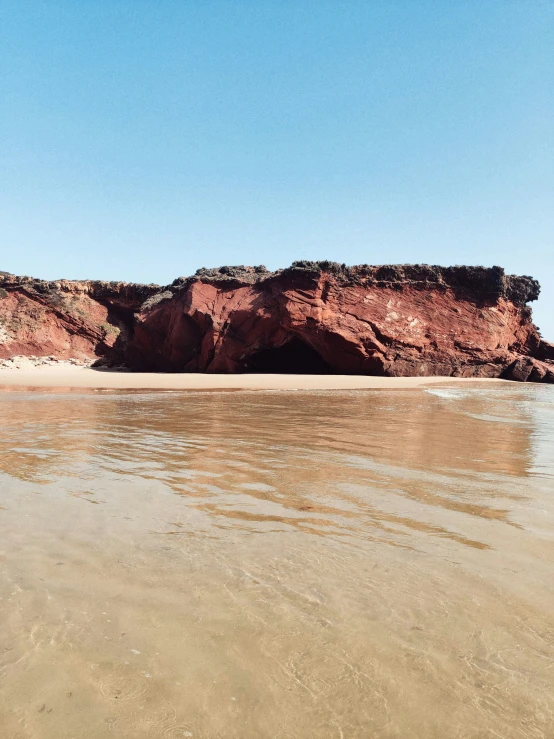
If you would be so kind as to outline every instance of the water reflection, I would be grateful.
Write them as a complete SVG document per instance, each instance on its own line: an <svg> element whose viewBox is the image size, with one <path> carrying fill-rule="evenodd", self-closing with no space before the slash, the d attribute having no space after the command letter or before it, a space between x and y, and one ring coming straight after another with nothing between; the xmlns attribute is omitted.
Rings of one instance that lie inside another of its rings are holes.
<svg viewBox="0 0 554 739"><path fill-rule="evenodd" d="M65 481L72 493L90 501L97 491L88 490L88 481L128 475L163 483L208 514L251 523L276 521L314 533L341 532L351 534L354 526L367 533L367 525L386 531L410 528L443 536L464 537L426 520L430 507L463 514L519 525L510 515L514 502L526 497L512 478L527 477L534 467L532 442L536 440L531 406L524 392L453 390L442 388L425 392L286 393L194 394L162 393L142 394L94 394L75 396L8 395L3 397L6 421L0 444L1 467L12 475L31 482ZM543 449L540 463L547 473L549 460Z"/></svg>
<svg viewBox="0 0 554 739"><path fill-rule="evenodd" d="M551 667L554 663L551 582L554 533L554 394L550 388L474 385L411 391L182 393L176 392L0 393L0 506L1 546L0 728L13 737L193 736L216 737L478 737L552 737ZM57 678L45 678L57 664Z"/></svg>

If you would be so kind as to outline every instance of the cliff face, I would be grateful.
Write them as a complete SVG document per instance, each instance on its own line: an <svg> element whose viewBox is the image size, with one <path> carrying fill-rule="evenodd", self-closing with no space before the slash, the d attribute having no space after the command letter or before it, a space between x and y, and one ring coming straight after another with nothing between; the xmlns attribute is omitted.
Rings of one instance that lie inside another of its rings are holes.
<svg viewBox="0 0 554 739"><path fill-rule="evenodd" d="M129 284L88 281L81 282L64 280L48 282L27 277L19 277L0 272L0 360L19 355L53 356L59 359L75 358L84 360L102 357L114 362L122 361L127 343L132 333L134 315L148 297L158 291L160 287Z"/></svg>
<svg viewBox="0 0 554 739"><path fill-rule="evenodd" d="M376 374L389 376L438 375L473 377L505 377L510 379L554 382L554 347L541 340L526 303L538 298L539 284L530 277L506 276L501 268L408 266L352 267L326 262L296 262L291 268L272 273L263 267L199 270L194 277L179 279L167 287L95 282L46 282L0 274L0 358L19 354L102 359L115 363L125 362L132 370L182 372L287 372Z"/></svg>

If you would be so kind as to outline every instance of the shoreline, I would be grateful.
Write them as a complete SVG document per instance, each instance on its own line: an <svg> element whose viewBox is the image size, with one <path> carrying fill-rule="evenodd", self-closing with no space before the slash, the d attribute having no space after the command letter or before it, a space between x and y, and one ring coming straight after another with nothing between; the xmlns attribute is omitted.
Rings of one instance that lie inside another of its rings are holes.
<svg viewBox="0 0 554 739"><path fill-rule="evenodd" d="M370 389L410 389L438 383L457 383L480 382L490 383L509 382L505 380L482 378L460 378L440 376L400 377L387 377L348 375L223 374L185 373L135 373L66 365L11 369L0 369L0 390L11 388L57 388L143 390L343 390Z"/></svg>

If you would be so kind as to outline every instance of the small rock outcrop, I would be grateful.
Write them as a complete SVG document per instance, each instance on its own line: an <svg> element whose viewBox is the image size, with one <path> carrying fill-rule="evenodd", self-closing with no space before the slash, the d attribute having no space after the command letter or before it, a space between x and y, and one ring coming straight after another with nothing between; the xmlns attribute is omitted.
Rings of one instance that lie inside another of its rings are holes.
<svg viewBox="0 0 554 739"><path fill-rule="evenodd" d="M104 358L107 362L123 362L127 342L132 334L134 316L147 298L159 291L159 286L97 281L72 281L68 280L46 281L0 272L0 359L7 359L14 356L53 357L59 359L76 359L82 361Z"/></svg>
<svg viewBox="0 0 554 739"><path fill-rule="evenodd" d="M0 273L0 359L28 355L124 364L135 371L236 373L263 372L362 374L390 376L435 375L462 377L502 377L519 381L554 382L554 346L544 341L533 323L528 303L537 299L540 287L533 278L506 275L501 267L441 267L425 265L353 266L335 263L301 261L274 273L262 266L201 269L192 277L179 278L167 286L91 281L44 281Z"/></svg>

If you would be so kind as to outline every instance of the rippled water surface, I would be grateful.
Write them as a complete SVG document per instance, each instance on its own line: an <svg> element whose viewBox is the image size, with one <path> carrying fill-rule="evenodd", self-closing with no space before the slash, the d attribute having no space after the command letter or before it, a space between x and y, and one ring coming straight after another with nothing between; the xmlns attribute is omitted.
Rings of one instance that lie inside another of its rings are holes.
<svg viewBox="0 0 554 739"><path fill-rule="evenodd" d="M4 739L203 738L210 739L291 738L552 739L554 731L554 388L477 383L401 391L188 393L184 392L0 392L0 737Z"/></svg>

